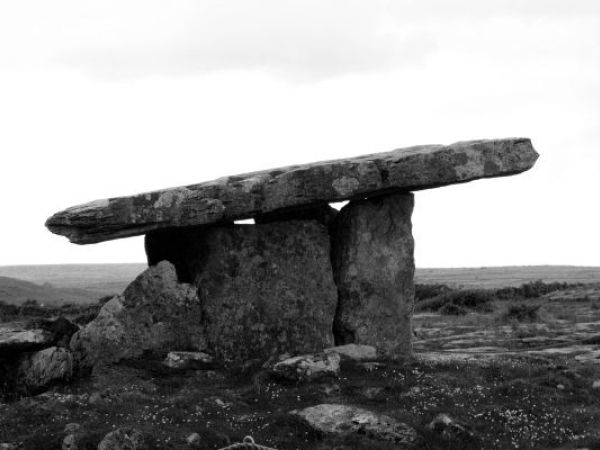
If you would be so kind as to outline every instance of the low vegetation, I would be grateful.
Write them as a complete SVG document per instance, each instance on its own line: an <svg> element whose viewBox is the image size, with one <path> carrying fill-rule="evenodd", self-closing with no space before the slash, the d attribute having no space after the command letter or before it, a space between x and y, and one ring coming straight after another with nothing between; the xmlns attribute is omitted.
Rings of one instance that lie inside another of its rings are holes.
<svg viewBox="0 0 600 450"><path fill-rule="evenodd" d="M50 318L65 317L79 325L84 325L94 319L97 315L106 297L102 297L97 303L91 304L78 304L68 303L61 306L45 306L32 299L26 301L20 305L9 304L0 300L0 323L5 322L20 321L38 318Z"/></svg>
<svg viewBox="0 0 600 450"><path fill-rule="evenodd" d="M495 289L466 289L452 288L443 284L416 284L415 289L415 311L419 312L428 311L449 315L462 315L471 311L482 312L489 312L493 310L492 301L510 301L515 302L539 298L553 292L581 287L581 284L574 284L554 282L548 283L539 280L527 283L517 287L507 287ZM513 310L510 314L517 318L521 313L522 317L529 315L524 313L528 307L522 303L518 305L512 305Z"/></svg>

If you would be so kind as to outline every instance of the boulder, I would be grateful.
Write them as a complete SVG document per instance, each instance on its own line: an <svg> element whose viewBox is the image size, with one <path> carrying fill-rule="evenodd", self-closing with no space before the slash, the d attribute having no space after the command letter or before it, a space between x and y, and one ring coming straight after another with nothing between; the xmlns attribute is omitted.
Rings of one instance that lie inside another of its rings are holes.
<svg viewBox="0 0 600 450"><path fill-rule="evenodd" d="M187 284L179 283L174 266L168 262L164 261L148 269L136 278L125 290L123 294L112 299L103 306L96 318L72 337L70 346L80 367L90 367L99 362L106 363L115 362L121 359L138 357L147 352L167 352L173 348L203 350L206 346L206 337L202 319L202 309L194 287Z"/></svg>
<svg viewBox="0 0 600 450"><path fill-rule="evenodd" d="M297 411L290 412L302 418L312 427L321 432L329 434L361 434L373 439L392 442L400 448L413 448L417 444L419 437L415 429L391 417L350 405L332 404L322 404Z"/></svg>
<svg viewBox="0 0 600 450"><path fill-rule="evenodd" d="M17 382L19 387L27 389L29 391L35 391L43 388L54 382L71 378L73 367L73 358L70 352L64 348L56 347L51 347L42 350L24 355L20 360L17 370Z"/></svg>
<svg viewBox="0 0 600 450"><path fill-rule="evenodd" d="M123 427L107 434L98 445L98 450L140 450L145 448L145 442L143 434L138 429Z"/></svg>
<svg viewBox="0 0 600 450"><path fill-rule="evenodd" d="M259 216L277 211L379 195L394 191L405 192L437 187L484 178L512 175L528 170L533 166L538 156L527 137L460 142L450 145L425 145L344 159L286 167L228 177L193 185L156 191L132 196L104 199L73 207L57 213L47 220L46 225L51 232L66 236L74 243L85 244L144 234L154 230L227 222Z"/></svg>
<svg viewBox="0 0 600 450"><path fill-rule="evenodd" d="M51 346L54 340L54 336L50 331L40 328L32 328L24 324L14 322L0 325L0 356L9 356L21 353Z"/></svg>
<svg viewBox="0 0 600 450"><path fill-rule="evenodd" d="M293 381L312 381L326 377L338 376L340 369L340 356L336 353L321 353L319 354L310 354L297 356L283 360L277 363L271 368L270 372L277 377Z"/></svg>
<svg viewBox="0 0 600 450"><path fill-rule="evenodd" d="M371 345L388 357L401 357L411 354L411 319L414 297L414 287L413 283L414 267L413 251L414 247L411 229L411 216L413 208L413 195L401 193L351 202L341 210L332 227L332 264L339 297L334 327L337 345L350 343Z"/></svg>
<svg viewBox="0 0 600 450"><path fill-rule="evenodd" d="M175 237L171 239L167 232L147 234L146 247L150 261L163 259L172 260L182 280L193 283L197 288L204 315L209 350L219 359L244 361L256 358L265 360L272 356L287 352L293 354L313 352L333 344L332 329L337 300L337 293L331 269L329 236L325 227L315 221L288 221L268 224L196 228L192 230L173 230Z"/></svg>
<svg viewBox="0 0 600 450"><path fill-rule="evenodd" d="M79 327L64 317L61 316L55 319L35 319L27 326L29 326L45 330L52 334L53 338L52 341L52 345L63 347L68 347L72 335L78 331Z"/></svg>

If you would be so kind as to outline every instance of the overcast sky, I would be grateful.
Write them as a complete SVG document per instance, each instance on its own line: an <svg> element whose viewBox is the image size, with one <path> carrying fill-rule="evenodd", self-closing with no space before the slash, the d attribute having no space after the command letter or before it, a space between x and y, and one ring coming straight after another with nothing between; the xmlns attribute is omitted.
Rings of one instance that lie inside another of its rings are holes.
<svg viewBox="0 0 600 450"><path fill-rule="evenodd" d="M532 171L518 176L418 192L413 219L417 267L445 267L544 264L600 265L600 3L596 0L491 0L429 1L327 0L101 1L22 0L0 2L0 104L1 198L0 265L12 264L145 261L141 237L84 246L75 245L43 228L45 219L58 210L95 199L199 182L227 175L285 165L383 151L409 145L433 143L448 144L459 140L519 136L530 137L541 156Z"/></svg>

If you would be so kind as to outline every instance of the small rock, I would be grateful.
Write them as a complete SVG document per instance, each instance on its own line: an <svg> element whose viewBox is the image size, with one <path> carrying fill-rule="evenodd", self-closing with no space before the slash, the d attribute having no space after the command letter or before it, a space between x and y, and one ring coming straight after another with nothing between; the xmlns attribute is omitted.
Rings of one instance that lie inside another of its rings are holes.
<svg viewBox="0 0 600 450"><path fill-rule="evenodd" d="M200 436L198 433L192 433L186 438L186 442L190 445L194 445L200 442L201 437Z"/></svg>
<svg viewBox="0 0 600 450"><path fill-rule="evenodd" d="M467 425L461 423L456 421L447 414L442 413L437 415L427 427L429 429L441 435L445 440L458 440L467 441L473 439L474 435Z"/></svg>
<svg viewBox="0 0 600 450"><path fill-rule="evenodd" d="M564 390L565 389L565 385L561 384L557 384L556 388L560 390Z"/></svg>
<svg viewBox="0 0 600 450"><path fill-rule="evenodd" d="M600 389L600 380L595 380L592 385L592 388L595 389Z"/></svg>
<svg viewBox="0 0 600 450"><path fill-rule="evenodd" d="M16 444L8 443L0 443L0 450L15 450L17 449L17 445Z"/></svg>
<svg viewBox="0 0 600 450"><path fill-rule="evenodd" d="M163 363L165 366L176 369L200 369L210 367L214 360L213 357L203 352L174 351L168 353Z"/></svg>
<svg viewBox="0 0 600 450"><path fill-rule="evenodd" d="M377 351L375 347L368 345L364 345L351 343L351 344L342 345L328 348L323 351L326 353L338 353L342 358L349 359L356 361L365 361L372 360L377 358Z"/></svg>
<svg viewBox="0 0 600 450"><path fill-rule="evenodd" d="M71 433L73 434L68 434L63 440L61 450L80 450L80 445L81 435L78 433Z"/></svg>
<svg viewBox="0 0 600 450"><path fill-rule="evenodd" d="M365 371L370 372L380 369L385 369L386 365L384 363L376 362L364 362L359 364L359 367L362 367Z"/></svg>
<svg viewBox="0 0 600 450"><path fill-rule="evenodd" d="M322 389L323 393L328 396L335 395L339 394L341 392L341 388L337 383L333 383L333 384L323 386Z"/></svg>
<svg viewBox="0 0 600 450"><path fill-rule="evenodd" d="M382 387L364 387L360 392L363 396L371 400L381 400L384 395L385 389Z"/></svg>
<svg viewBox="0 0 600 450"><path fill-rule="evenodd" d="M302 417L312 427L324 433L339 434L361 434L373 439L393 442L409 448L415 445L418 440L418 434L413 428L388 416L378 414L371 411L349 405L333 404L321 404L298 411L294 411L290 413Z"/></svg>
<svg viewBox="0 0 600 450"><path fill-rule="evenodd" d="M118 429L107 434L98 446L98 450L141 450L144 446L144 438L141 432L133 428L118 428Z"/></svg>
<svg viewBox="0 0 600 450"><path fill-rule="evenodd" d="M79 431L81 427L81 425L77 423L70 423L65 426L64 431L65 434L71 434L75 433Z"/></svg>
<svg viewBox="0 0 600 450"><path fill-rule="evenodd" d="M102 402L102 396L100 392L93 392L89 397L88 402L92 405L96 405Z"/></svg>
<svg viewBox="0 0 600 450"><path fill-rule="evenodd" d="M49 331L42 329L28 329L28 327L20 323L5 323L0 326L0 354L5 355L11 355L20 353L26 351L30 351L51 346L54 336Z"/></svg>
<svg viewBox="0 0 600 450"><path fill-rule="evenodd" d="M219 398L216 398L215 400L215 404L220 407L224 409L228 408L232 406L232 404L228 402L226 402Z"/></svg>
<svg viewBox="0 0 600 450"><path fill-rule="evenodd" d="M51 347L24 356L19 363L18 370L19 384L30 389L38 389L46 386L53 382L69 378L72 374L73 366L73 359L71 353L66 349L58 347Z"/></svg>
<svg viewBox="0 0 600 450"><path fill-rule="evenodd" d="M277 363L272 367L271 372L276 376L294 381L313 381L320 378L330 376L338 376L340 367L340 356L336 353L322 353L320 354L310 354L293 357Z"/></svg>

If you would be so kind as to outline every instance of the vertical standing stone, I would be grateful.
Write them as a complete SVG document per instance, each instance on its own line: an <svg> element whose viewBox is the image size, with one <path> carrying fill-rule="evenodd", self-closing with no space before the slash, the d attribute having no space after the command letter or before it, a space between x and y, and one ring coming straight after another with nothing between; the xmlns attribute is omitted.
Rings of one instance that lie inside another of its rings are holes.
<svg viewBox="0 0 600 450"><path fill-rule="evenodd" d="M411 354L411 319L414 297L414 260L413 255L414 245L411 230L411 218L414 202L412 193L399 193L390 195L351 202L341 210L333 226L332 237L332 264L339 297L334 326L336 344L356 343L373 345L382 353L393 358Z"/></svg>
<svg viewBox="0 0 600 450"><path fill-rule="evenodd" d="M177 230L147 234L146 249L150 263L164 259L174 263L181 278L196 285L202 307L209 348L219 359L234 360L246 360L250 358L265 358L282 353L300 353L318 351L333 344L333 323L337 301L337 295L330 262L330 243L327 229L315 220L278 222L258 225L238 225L189 229L184 232Z"/></svg>

